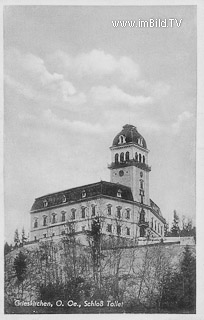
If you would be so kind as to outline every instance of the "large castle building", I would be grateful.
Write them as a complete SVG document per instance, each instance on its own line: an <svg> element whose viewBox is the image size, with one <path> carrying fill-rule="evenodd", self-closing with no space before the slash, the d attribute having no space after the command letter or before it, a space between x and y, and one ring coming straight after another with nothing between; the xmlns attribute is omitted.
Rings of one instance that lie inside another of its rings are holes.
<svg viewBox="0 0 204 320"><path fill-rule="evenodd" d="M162 238L164 235L164 228L165 220L162 215L159 207L150 199L149 192L149 175L151 168L148 164L148 155L149 151L145 140L134 125L125 124L122 129L122 131L116 135L110 148L112 161L108 167L110 170L110 182L102 181L46 195L36 198L30 212L31 224L30 240L37 240L59 236L62 236L70 232L81 233L91 230L93 221L97 216L100 222L101 233L105 235L112 235L119 236L126 239L155 238Z"/></svg>

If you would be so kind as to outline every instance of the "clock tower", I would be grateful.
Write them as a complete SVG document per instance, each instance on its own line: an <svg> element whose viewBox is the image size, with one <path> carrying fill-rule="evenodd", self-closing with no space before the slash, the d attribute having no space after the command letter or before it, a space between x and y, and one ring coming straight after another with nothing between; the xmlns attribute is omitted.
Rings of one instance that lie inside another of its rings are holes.
<svg viewBox="0 0 204 320"><path fill-rule="evenodd" d="M108 168L111 170L111 182L116 183L127 186L131 188L134 200L142 204L150 205L149 194L149 173L151 169L148 165L148 152L147 145L145 140L138 131L136 127L132 125L127 124L123 126L122 131L114 138L112 146L110 148L112 161Z"/></svg>

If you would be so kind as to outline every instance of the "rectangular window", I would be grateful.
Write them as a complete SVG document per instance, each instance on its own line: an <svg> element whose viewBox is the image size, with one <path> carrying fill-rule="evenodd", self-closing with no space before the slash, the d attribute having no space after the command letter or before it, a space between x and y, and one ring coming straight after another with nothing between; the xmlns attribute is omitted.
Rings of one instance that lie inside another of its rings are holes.
<svg viewBox="0 0 204 320"><path fill-rule="evenodd" d="M65 212L62 212L62 216L61 219L62 217L61 221L64 222L65 220Z"/></svg>
<svg viewBox="0 0 204 320"><path fill-rule="evenodd" d="M117 234L120 235L121 235L121 226L117 226Z"/></svg>
<svg viewBox="0 0 204 320"><path fill-rule="evenodd" d="M61 235L65 235L65 231L64 229L61 233Z"/></svg>
<svg viewBox="0 0 204 320"><path fill-rule="evenodd" d="M112 209L111 205L108 205L107 210L108 208L108 215L111 215L111 211Z"/></svg>
<svg viewBox="0 0 204 320"><path fill-rule="evenodd" d="M107 226L107 231L111 233L112 233L112 226L113 225L109 224Z"/></svg>
<svg viewBox="0 0 204 320"><path fill-rule="evenodd" d="M85 207L83 207L81 208L82 218L85 218Z"/></svg>
<svg viewBox="0 0 204 320"><path fill-rule="evenodd" d="M161 235L163 235L163 227L161 225Z"/></svg>
<svg viewBox="0 0 204 320"><path fill-rule="evenodd" d="M126 219L130 219L130 209L126 209Z"/></svg>
<svg viewBox="0 0 204 320"><path fill-rule="evenodd" d="M73 209L71 211L71 219L74 220L76 219L76 211L77 210Z"/></svg>
<svg viewBox="0 0 204 320"><path fill-rule="evenodd" d="M44 216L43 219L43 226L47 226L47 216Z"/></svg>
<svg viewBox="0 0 204 320"><path fill-rule="evenodd" d="M52 233L52 236L55 236L55 233Z"/></svg>
<svg viewBox="0 0 204 320"><path fill-rule="evenodd" d="M119 218L120 220L121 216L121 207L117 207L117 218Z"/></svg>
<svg viewBox="0 0 204 320"><path fill-rule="evenodd" d="M57 214L53 214L52 217L52 224L53 224L57 222L56 215Z"/></svg>
<svg viewBox="0 0 204 320"><path fill-rule="evenodd" d="M127 227L127 235L130 235L130 228Z"/></svg>
<svg viewBox="0 0 204 320"><path fill-rule="evenodd" d="M35 219L34 224L34 228L37 228L38 226L38 221L39 220Z"/></svg>
<svg viewBox="0 0 204 320"><path fill-rule="evenodd" d="M46 234L43 234L44 238L46 238Z"/></svg>
<svg viewBox="0 0 204 320"><path fill-rule="evenodd" d="M92 207L92 216L95 216L96 210L96 208L94 204Z"/></svg>

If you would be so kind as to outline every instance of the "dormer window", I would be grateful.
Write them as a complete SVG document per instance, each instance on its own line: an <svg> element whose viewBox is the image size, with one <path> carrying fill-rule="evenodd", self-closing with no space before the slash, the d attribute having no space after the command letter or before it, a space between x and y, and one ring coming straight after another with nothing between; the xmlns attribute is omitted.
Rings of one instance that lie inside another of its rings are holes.
<svg viewBox="0 0 204 320"><path fill-rule="evenodd" d="M43 201L43 206L46 207L48 206L48 202L45 198Z"/></svg>
<svg viewBox="0 0 204 320"><path fill-rule="evenodd" d="M117 193L117 197L121 198L122 194L122 192L120 188Z"/></svg>
<svg viewBox="0 0 204 320"><path fill-rule="evenodd" d="M121 135L119 137L119 144L123 144L127 141L126 140L125 136Z"/></svg>
<svg viewBox="0 0 204 320"><path fill-rule="evenodd" d="M66 196L64 194L62 197L62 202L65 203L66 201Z"/></svg>
<svg viewBox="0 0 204 320"><path fill-rule="evenodd" d="M84 189L82 192L82 198L85 198L86 196L86 191Z"/></svg>

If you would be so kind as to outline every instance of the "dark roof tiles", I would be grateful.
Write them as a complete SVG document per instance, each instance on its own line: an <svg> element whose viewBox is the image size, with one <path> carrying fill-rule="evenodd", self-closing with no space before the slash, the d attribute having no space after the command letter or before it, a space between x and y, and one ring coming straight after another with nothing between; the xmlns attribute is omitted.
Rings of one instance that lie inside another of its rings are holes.
<svg viewBox="0 0 204 320"><path fill-rule="evenodd" d="M122 131L115 136L117 137L114 138L112 146L115 146L122 145L122 143L120 143L120 136L124 136L125 138L125 143L123 144L130 143L135 143L141 146L146 149L147 149L147 145L145 140L139 132L138 132L136 127L132 125L128 124L126 124L125 126L124 124ZM139 140L141 140L141 143L139 143Z"/></svg>
<svg viewBox="0 0 204 320"><path fill-rule="evenodd" d="M130 200L128 201L133 201L133 197L132 192L130 188L123 185L108 182L104 181L99 181L101 182L91 184L70 189L50 194L37 198L36 198L34 203L30 211L40 210L59 205L65 203L70 203L78 201L87 199L99 195L104 195L119 199ZM118 191L121 190L121 197L118 197Z"/></svg>

